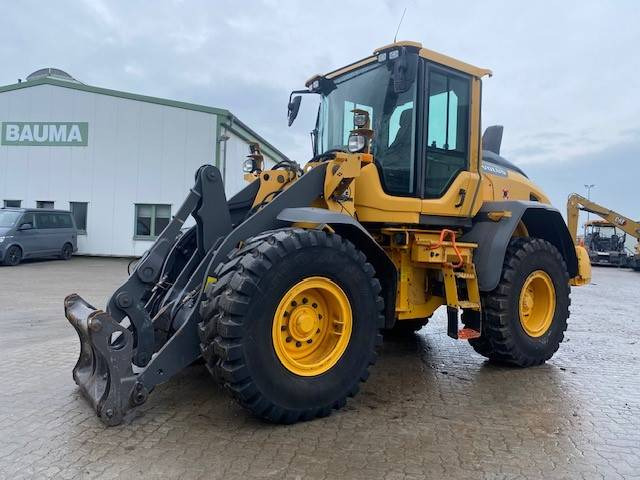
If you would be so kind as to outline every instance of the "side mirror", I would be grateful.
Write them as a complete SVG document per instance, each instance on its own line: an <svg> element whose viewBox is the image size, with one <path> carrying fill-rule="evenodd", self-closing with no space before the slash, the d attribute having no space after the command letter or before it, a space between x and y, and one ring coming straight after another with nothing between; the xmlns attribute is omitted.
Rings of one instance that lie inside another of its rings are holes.
<svg viewBox="0 0 640 480"><path fill-rule="evenodd" d="M302 97L299 94L290 100L288 104L288 126L291 126L295 120L298 114L300 107Z"/></svg>
<svg viewBox="0 0 640 480"><path fill-rule="evenodd" d="M22 223L18 228L19 231L29 230L33 228L33 225L30 223Z"/></svg>

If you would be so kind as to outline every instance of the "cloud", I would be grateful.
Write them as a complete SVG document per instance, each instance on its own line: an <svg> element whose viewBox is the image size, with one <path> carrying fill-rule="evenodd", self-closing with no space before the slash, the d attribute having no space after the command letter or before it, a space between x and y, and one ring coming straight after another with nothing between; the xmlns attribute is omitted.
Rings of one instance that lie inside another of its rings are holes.
<svg viewBox="0 0 640 480"><path fill-rule="evenodd" d="M305 97L299 118L291 129L286 128L286 104L290 90L302 87L305 80L315 73L326 72L370 54L374 48L391 42L405 5L407 12L397 38L419 40L427 47L494 71L494 76L483 81L483 123L505 125L502 153L517 163L533 167L566 164L568 168L640 136L638 109L640 58L636 51L640 41L640 10L632 0L609 3L596 1L534 2L483 1L405 2L329 1L325 2L263 1L179 1L145 2L86 0L81 3L64 0L46 3L33 0L13 3L0 18L0 84L9 84L43 66L60 67L87 84L227 108L290 156L303 162L310 156L309 133L315 121L317 99ZM598 162L591 162L584 174L596 179L600 174Z"/></svg>

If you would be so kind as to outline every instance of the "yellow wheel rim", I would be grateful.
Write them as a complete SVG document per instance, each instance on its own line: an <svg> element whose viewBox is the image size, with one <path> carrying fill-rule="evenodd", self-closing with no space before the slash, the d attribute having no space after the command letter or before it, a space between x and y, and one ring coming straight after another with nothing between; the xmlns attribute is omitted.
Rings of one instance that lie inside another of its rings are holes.
<svg viewBox="0 0 640 480"><path fill-rule="evenodd" d="M548 330L552 323L555 310L556 300L555 289L552 281L549 275L545 272L541 270L536 270L529 275L525 281L520 294L519 305L519 313L521 325L526 333L532 337L539 337L545 334Z"/></svg>
<svg viewBox="0 0 640 480"><path fill-rule="evenodd" d="M326 372L336 364L346 350L352 330L353 319L350 303L344 291L335 283L324 277L309 277L294 285L282 298L276 310L273 321L272 338L275 351L282 365L293 373L302 376L315 376Z"/></svg>

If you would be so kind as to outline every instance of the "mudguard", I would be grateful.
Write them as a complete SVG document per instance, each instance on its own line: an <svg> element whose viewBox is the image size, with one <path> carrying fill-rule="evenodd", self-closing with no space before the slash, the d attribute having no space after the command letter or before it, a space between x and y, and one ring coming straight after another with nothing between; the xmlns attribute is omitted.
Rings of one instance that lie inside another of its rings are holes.
<svg viewBox="0 0 640 480"><path fill-rule="evenodd" d="M575 248L564 219L558 210L550 205L528 201L501 201L485 203L473 220L472 229L462 236L460 240L479 244L474 253L474 258L480 291L491 291L498 285L508 244L521 219L530 236L543 239L548 241L556 247L564 258L570 277L575 277L578 273L578 261ZM508 212L496 221L488 215L492 212Z"/></svg>
<svg viewBox="0 0 640 480"><path fill-rule="evenodd" d="M354 218L349 215L324 209L311 207L302 207L298 208L287 208L278 214L277 219L291 223L309 223L329 225L335 232L348 239L359 249L363 252L376 271L376 276L382 285L382 293L385 303L385 328L390 328L395 320L395 300L397 288L397 270L393 262L366 229Z"/></svg>

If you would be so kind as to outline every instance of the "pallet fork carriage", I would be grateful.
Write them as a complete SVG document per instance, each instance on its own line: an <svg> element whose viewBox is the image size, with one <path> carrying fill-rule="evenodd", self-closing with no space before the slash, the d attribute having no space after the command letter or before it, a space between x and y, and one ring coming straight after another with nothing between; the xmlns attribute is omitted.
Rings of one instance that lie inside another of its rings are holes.
<svg viewBox="0 0 640 480"><path fill-rule="evenodd" d="M148 398L151 391L199 358L240 403L256 415L273 422L288 423L324 416L344 405L366 379L384 332L414 330L423 326L438 307L447 307L447 334L470 343L474 350L489 359L526 367L549 360L561 343L567 323L570 285L587 284L591 273L582 248L574 245L562 217L524 173L499 155L502 128L492 127L480 138L480 82L486 71L428 50L413 42L399 42L374 51L374 55L323 76L313 76L304 92L323 96L315 131L314 156L303 168L289 160L265 170L260 147L254 143L244 168L249 185L227 200L220 171L212 165L201 166L184 203L126 281L111 297L104 312L95 308L74 293L65 299L65 315L80 337L81 351L72 375L104 424L117 425ZM294 121L301 103L299 95L289 102L289 121ZM457 113L437 120L435 104ZM196 224L181 235L181 228L191 215ZM438 121L445 122L437 135L427 130Z"/></svg>

